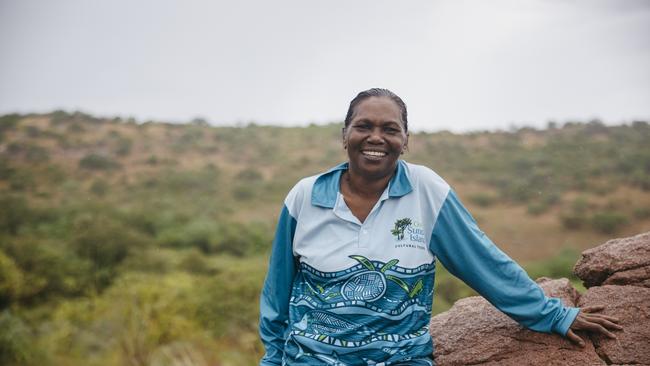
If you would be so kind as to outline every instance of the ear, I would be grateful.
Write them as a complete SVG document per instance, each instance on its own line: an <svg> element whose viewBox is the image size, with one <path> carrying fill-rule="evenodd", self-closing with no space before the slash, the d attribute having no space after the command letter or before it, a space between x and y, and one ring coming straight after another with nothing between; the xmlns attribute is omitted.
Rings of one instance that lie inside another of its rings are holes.
<svg viewBox="0 0 650 366"><path fill-rule="evenodd" d="M345 127L344 126L341 130L342 144L344 149L347 149L347 135L346 137L347 128Z"/></svg>
<svg viewBox="0 0 650 366"><path fill-rule="evenodd" d="M401 154L403 154L408 151L408 147L409 137L410 135L407 131L404 144L402 148Z"/></svg>

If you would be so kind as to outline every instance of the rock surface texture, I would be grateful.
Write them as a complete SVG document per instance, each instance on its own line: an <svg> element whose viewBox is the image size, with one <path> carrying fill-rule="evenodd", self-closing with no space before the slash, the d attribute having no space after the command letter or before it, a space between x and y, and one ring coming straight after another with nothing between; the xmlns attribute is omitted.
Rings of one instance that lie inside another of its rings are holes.
<svg viewBox="0 0 650 366"><path fill-rule="evenodd" d="M586 287L598 286L602 284L629 285L637 285L650 287L650 238L650 232L631 237L611 240L600 246L584 251L581 258L575 266L574 273L583 280Z"/></svg>
<svg viewBox="0 0 650 366"><path fill-rule="evenodd" d="M542 278L537 281L548 296L561 298L565 305L576 306L605 305L604 314L618 317L624 330L615 332L619 338L615 340L592 335L584 349L573 345L570 341L559 336L539 333L527 330L497 310L480 296L458 300L450 310L432 318L430 328L435 347L435 358L437 366L456 365L650 365L650 232L629 238L611 240L601 246L584 251L574 270L590 290L580 296L567 279L554 280Z"/></svg>

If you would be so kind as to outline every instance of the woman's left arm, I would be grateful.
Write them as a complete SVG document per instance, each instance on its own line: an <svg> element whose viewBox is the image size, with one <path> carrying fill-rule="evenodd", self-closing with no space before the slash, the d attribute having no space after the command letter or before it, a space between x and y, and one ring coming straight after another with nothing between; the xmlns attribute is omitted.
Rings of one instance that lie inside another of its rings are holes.
<svg viewBox="0 0 650 366"><path fill-rule="evenodd" d="M573 332L569 333L573 325L585 328L572 328L598 331L601 329L592 326L594 318L585 318L577 307L564 307L560 299L547 297L536 283L532 281L523 269L496 246L478 227L475 221L457 197L454 191L450 190L436 219L429 246L432 251L447 269L474 289L501 311L519 323L535 331L558 333L574 341ZM600 324L603 328L617 329L610 326L617 321L609 319L610 323Z"/></svg>

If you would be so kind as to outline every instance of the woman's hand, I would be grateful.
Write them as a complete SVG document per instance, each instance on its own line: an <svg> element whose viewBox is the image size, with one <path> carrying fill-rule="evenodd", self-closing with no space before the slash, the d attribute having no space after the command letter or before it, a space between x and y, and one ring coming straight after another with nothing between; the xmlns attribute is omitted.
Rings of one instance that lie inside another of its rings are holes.
<svg viewBox="0 0 650 366"><path fill-rule="evenodd" d="M618 324L619 319L614 317L594 313L604 309L604 306L588 306L580 309L579 314L571 325L569 330L566 335L571 341L581 347L585 347L585 341L574 332L575 331L582 330L592 332L596 334L602 334L610 338L614 339L618 338L609 330L621 330L624 328Z"/></svg>

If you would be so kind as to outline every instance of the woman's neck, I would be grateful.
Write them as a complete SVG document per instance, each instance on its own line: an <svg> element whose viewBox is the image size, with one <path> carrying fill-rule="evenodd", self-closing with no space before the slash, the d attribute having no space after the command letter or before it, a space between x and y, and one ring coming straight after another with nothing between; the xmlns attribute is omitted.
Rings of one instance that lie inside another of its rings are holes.
<svg viewBox="0 0 650 366"><path fill-rule="evenodd" d="M351 169L349 169L342 174L342 185L345 184L343 188L344 194L347 192L359 197L374 199L378 199L387 187L393 174L378 178L373 178L365 177L359 174L357 174Z"/></svg>

